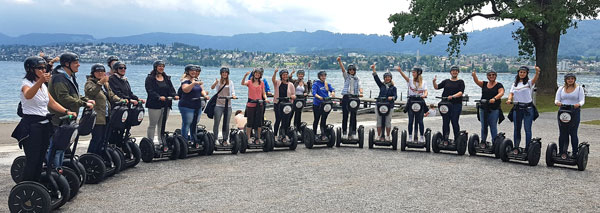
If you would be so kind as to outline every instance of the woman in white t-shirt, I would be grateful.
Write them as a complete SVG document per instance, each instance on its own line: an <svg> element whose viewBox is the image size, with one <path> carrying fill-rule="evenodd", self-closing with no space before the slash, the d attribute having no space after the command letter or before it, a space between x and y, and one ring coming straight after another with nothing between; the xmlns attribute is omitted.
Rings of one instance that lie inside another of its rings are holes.
<svg viewBox="0 0 600 213"><path fill-rule="evenodd" d="M42 57L36 56L26 58L24 65L26 74L22 82L20 98L22 111L20 122L13 132L12 137L17 138L25 153L26 159L26 164L23 174L23 181L39 181L42 169L42 163L49 145L50 139L53 132L53 126L49 121L47 115L49 113L48 108L60 112L64 112L69 115L77 117L77 114L66 109L58 103L51 97L45 84L51 79L50 73L46 72L46 62Z"/></svg>
<svg viewBox="0 0 600 213"><path fill-rule="evenodd" d="M218 98L214 109L213 126L213 133L218 141L215 141L221 145L227 146L229 145L228 140L230 128L230 119L232 112L232 99L237 99L235 93L235 89L233 83L229 78L230 70L226 67L222 67L220 70L220 77L211 85L211 89L215 90L218 92L217 96L220 97L230 98L229 100L222 98ZM222 140L218 140L219 132L218 132L221 118L223 119L222 134ZM225 105L227 101L227 107Z"/></svg>
<svg viewBox="0 0 600 213"><path fill-rule="evenodd" d="M408 89L407 93L409 97L407 104L407 106L410 106L411 101L422 100L427 98L428 93L427 88L423 80L422 76L423 70L420 68L413 68L411 73L413 78L411 80L398 66L398 70L407 83ZM425 142L424 133L424 126L423 121L424 113L428 107L422 104L420 112L416 113L412 110L407 110L409 119L408 126L408 133L409 135L407 139L408 143L413 141L412 131L413 133L413 123L419 127L419 132L414 134L420 134L419 140L420 144Z"/></svg>
<svg viewBox="0 0 600 213"><path fill-rule="evenodd" d="M559 154L562 158L567 159L567 155L569 140L569 135L571 138L572 151L573 153L571 157L575 158L577 157L578 147L579 143L577 133L580 121L580 109L585 103L585 93L583 88L575 83L576 79L575 75L571 73L564 75L565 84L559 88L556 93L555 100L555 104L559 107L563 105L573 105L574 108L571 115L571 120L569 125L560 126L560 118L559 121Z"/></svg>
<svg viewBox="0 0 600 213"><path fill-rule="evenodd" d="M536 66L535 68L536 72L534 78L530 80L528 76L529 72L529 68L523 65L519 70L511 89L507 102L507 104L518 103L514 105L512 110L514 110L512 119L514 126L514 147L520 154L522 151L519 146L521 139L521 127L524 123L526 138L526 143L525 152L527 152L532 138L532 125L534 118L535 109L532 100L532 93L539 76L540 68Z"/></svg>

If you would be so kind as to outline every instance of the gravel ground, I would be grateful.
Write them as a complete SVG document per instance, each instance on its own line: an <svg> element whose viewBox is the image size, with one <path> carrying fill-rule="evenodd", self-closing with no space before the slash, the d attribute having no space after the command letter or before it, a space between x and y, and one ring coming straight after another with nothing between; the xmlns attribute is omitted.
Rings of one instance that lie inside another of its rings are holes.
<svg viewBox="0 0 600 213"><path fill-rule="evenodd" d="M124 171L97 185L85 185L75 199L59 210L66 212L196 212L200 211L221 212L362 212L367 211L390 212L394 211L411 212L419 211L436 212L530 212L568 211L600 212L600 202L598 198L600 157L597 151L598 126L581 125L579 131L580 141L589 141L591 150L587 170L583 172L565 168L548 168L545 164L545 148L548 143L558 141L558 131L555 113L544 113L534 124L534 137L542 137L542 158L538 166L531 167L521 163L504 163L496 159L485 157L458 156L452 153L438 154L415 151L402 152L388 149L359 149L347 147L339 148L321 148L309 150L300 145L296 151L256 152L235 155L219 154L208 157L194 157L184 160L141 163L135 168ZM9 192L14 185L9 174L10 161L21 151L0 151L0 202L6 203ZM462 128L472 133L479 133L479 124L474 114L461 117ZM441 118L426 118L425 125L435 132L441 129ZM587 109L582 111L584 120L600 119L600 109ZM506 121L499 126L499 130L507 133L507 137L512 138L512 123ZM406 119L395 119L393 123L402 129L406 127ZM370 129L375 122L359 120ZM0 205L0 212L7 211L7 205Z"/></svg>

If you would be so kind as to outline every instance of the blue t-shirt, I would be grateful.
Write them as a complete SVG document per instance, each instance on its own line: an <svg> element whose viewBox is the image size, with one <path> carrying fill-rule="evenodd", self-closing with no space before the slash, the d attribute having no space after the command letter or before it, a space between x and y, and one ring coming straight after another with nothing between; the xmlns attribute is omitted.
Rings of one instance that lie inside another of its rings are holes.
<svg viewBox="0 0 600 213"><path fill-rule="evenodd" d="M202 89L200 85L195 85L189 93L187 93L183 92L181 86L180 89L180 99L178 105L180 107L184 107L194 109L200 109L201 107L201 99L193 100L191 99L196 98L204 97L202 95ZM181 83L182 87L185 84L191 84L191 80L186 80Z"/></svg>
<svg viewBox="0 0 600 213"><path fill-rule="evenodd" d="M329 97L329 92L335 92L335 90L328 82L329 91L327 91L323 82L319 80L314 82L312 88L312 95L314 96L313 101L313 105L317 106L318 104L319 106L322 101L320 99L315 96L316 95L318 95L322 97Z"/></svg>

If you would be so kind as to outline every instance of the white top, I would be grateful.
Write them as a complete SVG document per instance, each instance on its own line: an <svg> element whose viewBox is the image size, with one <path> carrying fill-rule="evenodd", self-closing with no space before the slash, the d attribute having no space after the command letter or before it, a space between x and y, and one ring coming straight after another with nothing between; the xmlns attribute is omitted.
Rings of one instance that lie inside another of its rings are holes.
<svg viewBox="0 0 600 213"><path fill-rule="evenodd" d="M528 84L523 84L522 81L517 84L517 86L512 85L510 92L511 93L513 94L513 102L526 103L530 103L534 100L532 100L532 95L533 89L535 86L530 79L527 83Z"/></svg>
<svg viewBox="0 0 600 213"><path fill-rule="evenodd" d="M244 128L247 122L247 118L246 117L245 118L243 113L241 113L235 116L234 117L236 124L237 127L240 128Z"/></svg>
<svg viewBox="0 0 600 213"><path fill-rule="evenodd" d="M573 105L578 104L581 106L583 106L585 102L585 97L583 88L581 86L577 86L577 88L575 88L575 90L570 93L568 93L565 91L563 86L561 86L557 91L555 98L555 104L559 102L563 104L569 105Z"/></svg>
<svg viewBox="0 0 600 213"><path fill-rule="evenodd" d="M229 84L225 86L222 91L218 94L219 97L228 96L233 96L235 95L235 91L233 81L229 80ZM223 99L217 99L217 106L224 106L225 100ZM221 89L220 79L215 88L215 91L220 91L218 90ZM232 101L231 99L227 107L231 107ZM226 95L227 93L228 90L228 95Z"/></svg>
<svg viewBox="0 0 600 213"><path fill-rule="evenodd" d="M23 113L27 115L32 115L45 116L49 113L48 109L49 97L47 87L44 83L42 85L33 98L29 99L26 99L23 92L21 90L20 97ZM32 87L35 83L30 81L26 79L23 79L21 88L24 86Z"/></svg>
<svg viewBox="0 0 600 213"><path fill-rule="evenodd" d="M437 110L433 109L429 109L429 113L427 117L435 117L437 114Z"/></svg>
<svg viewBox="0 0 600 213"><path fill-rule="evenodd" d="M418 95L419 96L424 95L425 91L427 91L427 86L425 81L422 82L422 86L419 88L417 88L417 87L412 79L409 79L408 84L408 96L414 95Z"/></svg>

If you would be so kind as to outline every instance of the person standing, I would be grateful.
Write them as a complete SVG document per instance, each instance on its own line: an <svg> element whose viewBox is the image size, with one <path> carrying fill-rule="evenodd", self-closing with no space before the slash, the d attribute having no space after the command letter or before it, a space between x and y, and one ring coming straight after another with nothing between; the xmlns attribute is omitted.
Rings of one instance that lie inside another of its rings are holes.
<svg viewBox="0 0 600 213"><path fill-rule="evenodd" d="M585 95L584 89L576 84L576 76L572 73L564 75L564 85L557 89L555 100L555 105L560 107L563 105L573 105L574 108L571 115L571 120L569 125L560 126L560 117L559 120L559 154L563 159L567 159L567 154L569 143L569 136L571 140L572 155L571 157L575 159L577 158L579 142L577 133L580 121L581 108L585 103Z"/></svg>
<svg viewBox="0 0 600 213"><path fill-rule="evenodd" d="M501 99L504 94L504 88L501 83L496 81L497 73L492 70L486 73L488 81L481 81L479 80L475 71L472 72L473 81L482 89L481 99L489 100L486 108L480 106L478 110L479 114L478 118L480 119L481 125L481 141L486 141L488 133L488 125L491 133L491 142L495 139L497 135L497 126L501 112L502 114L500 107Z"/></svg>
<svg viewBox="0 0 600 213"><path fill-rule="evenodd" d="M163 117L162 114L165 106L167 110L166 114L168 119L170 109L172 108L172 101L168 100L167 97L172 97L176 100L179 100L179 97L176 93L171 80L171 76L167 75L165 71L165 64L163 60L158 60L153 63L153 69L147 76L145 80L145 89L147 93L147 102L146 106L148 109L149 122L147 130L147 137L153 141L156 131L161 132L163 131L161 126Z"/></svg>
<svg viewBox="0 0 600 213"><path fill-rule="evenodd" d="M220 78L217 78L215 82L211 85L211 89L219 88L218 89L217 97L228 97L232 98L228 101L226 99L217 98L216 103L214 110L213 125L213 133L217 139L219 135L218 131L221 118L223 119L222 133L223 143L222 145L227 146L229 145L228 140L230 128L230 117L232 114L232 103L231 99L237 99L235 93L235 89L233 83L229 78L230 70L226 67L222 67L220 70ZM227 105L224 104L228 102ZM227 114L227 116L224 115Z"/></svg>
<svg viewBox="0 0 600 213"><path fill-rule="evenodd" d="M349 109L349 105L350 99L353 95L358 95L356 96L362 97L363 93L363 89L361 88L360 79L356 75L357 70L356 66L352 64L348 65L347 73L340 56L337 60L342 72L344 79L344 86L342 92L342 99L341 103L342 109L342 137L346 138L350 136L357 137L356 132L357 129L356 112ZM350 133L348 136L348 116L350 113Z"/></svg>
<svg viewBox="0 0 600 213"><path fill-rule="evenodd" d="M182 78L180 88L178 92L181 98L178 104L182 119L181 133L184 138L189 141L196 141L196 136L197 124L200 118L201 112L202 102L201 98L209 99L206 92L203 87L203 82L198 80L198 77L201 71L201 67L199 66L190 64L185 67L185 73Z"/></svg>
<svg viewBox="0 0 600 213"><path fill-rule="evenodd" d="M453 66L450 71L451 77L450 79L443 80L440 84L436 84L437 76L434 76L433 85L436 90L440 89L444 89L442 93L442 97L447 97L450 103L449 107L448 116L443 116L443 131L444 137L449 136L450 130L450 122L452 123L452 127L454 135L454 139L457 139L459 135L460 129L459 119L462 112L462 97L464 92L465 86L464 81L458 78L459 71L459 67Z"/></svg>
<svg viewBox="0 0 600 213"><path fill-rule="evenodd" d="M525 152L527 152L532 138L532 123L536 118L537 110L534 106L532 96L533 90L538 79L539 78L540 68L536 66L535 68L536 72L534 78L530 80L528 76L529 72L529 68L525 66L520 67L517 75L516 75L514 84L512 85L508 99L506 103L511 104L516 101L518 104L513 106L509 115L509 120L514 121L514 148L518 151L521 138L521 128L524 126L526 137L526 145Z"/></svg>

